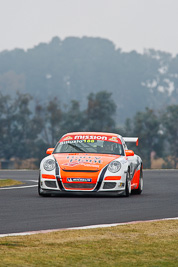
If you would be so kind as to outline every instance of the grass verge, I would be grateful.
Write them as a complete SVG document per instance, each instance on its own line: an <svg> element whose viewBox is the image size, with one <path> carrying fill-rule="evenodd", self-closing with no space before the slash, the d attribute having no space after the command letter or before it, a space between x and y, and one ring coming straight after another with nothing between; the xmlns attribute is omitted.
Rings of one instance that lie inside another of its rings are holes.
<svg viewBox="0 0 178 267"><path fill-rule="evenodd" d="M75 230L61 231L44 234L38 234L29 236L9 237L0 238L0 266L82 266L100 266L104 267L113 266L169 266L178 266L178 220L172 220L171 221L149 222L105 228L86 230Z"/></svg>
<svg viewBox="0 0 178 267"><path fill-rule="evenodd" d="M10 179L0 179L0 187L12 186L17 185L23 184L22 183L22 182Z"/></svg>

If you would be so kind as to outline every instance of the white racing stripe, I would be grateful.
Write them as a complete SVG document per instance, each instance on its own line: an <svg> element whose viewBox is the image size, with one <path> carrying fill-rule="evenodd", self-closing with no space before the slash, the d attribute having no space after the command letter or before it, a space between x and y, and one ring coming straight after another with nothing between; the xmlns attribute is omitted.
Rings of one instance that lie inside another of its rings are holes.
<svg viewBox="0 0 178 267"><path fill-rule="evenodd" d="M24 236L36 234L41 234L53 232L59 231L74 230L82 230L89 229L102 228L118 226L133 224L139 223L154 222L164 221L171 220L178 220L178 217L173 217L175 218L167 218L151 220L141 221L137 221L122 223L104 224L99 225L95 225L79 227L66 228L60 229L43 230L37 231L33 231L17 233L4 234L0 234L0 239L1 237L16 236Z"/></svg>
<svg viewBox="0 0 178 267"><path fill-rule="evenodd" d="M31 185L27 186L23 186L13 187L8 187L0 188L0 190L4 190L15 189L21 189L33 187L37 187L39 185Z"/></svg>

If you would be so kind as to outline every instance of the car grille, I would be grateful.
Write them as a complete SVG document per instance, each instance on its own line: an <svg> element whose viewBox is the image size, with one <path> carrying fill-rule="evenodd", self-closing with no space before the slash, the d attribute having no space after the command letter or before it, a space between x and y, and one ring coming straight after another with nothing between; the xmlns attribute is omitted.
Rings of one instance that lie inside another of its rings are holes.
<svg viewBox="0 0 178 267"><path fill-rule="evenodd" d="M114 182L105 182L103 188L104 189L113 189L116 185L116 183Z"/></svg>
<svg viewBox="0 0 178 267"><path fill-rule="evenodd" d="M57 188L56 182L54 181L45 181L45 185L48 187L55 188Z"/></svg>
<svg viewBox="0 0 178 267"><path fill-rule="evenodd" d="M93 189L95 186L95 184L89 183L64 183L64 187L67 189Z"/></svg>

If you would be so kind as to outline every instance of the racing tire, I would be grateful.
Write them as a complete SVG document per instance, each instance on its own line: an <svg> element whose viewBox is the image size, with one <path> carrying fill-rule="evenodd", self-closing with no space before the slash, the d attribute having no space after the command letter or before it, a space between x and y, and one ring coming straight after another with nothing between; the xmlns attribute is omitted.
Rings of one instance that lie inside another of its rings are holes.
<svg viewBox="0 0 178 267"><path fill-rule="evenodd" d="M130 177L130 173L128 170L126 177L126 184L124 194L125 197L129 197L131 193L131 182Z"/></svg>
<svg viewBox="0 0 178 267"><path fill-rule="evenodd" d="M140 171L139 184L139 185L138 189L135 189L134 192L136 194L141 194L143 190L143 172L141 167Z"/></svg>
<svg viewBox="0 0 178 267"><path fill-rule="evenodd" d="M40 182L40 177L39 175L38 186L38 192L39 196L46 197L47 197L51 196L52 195L48 193L44 193L43 189L41 189Z"/></svg>

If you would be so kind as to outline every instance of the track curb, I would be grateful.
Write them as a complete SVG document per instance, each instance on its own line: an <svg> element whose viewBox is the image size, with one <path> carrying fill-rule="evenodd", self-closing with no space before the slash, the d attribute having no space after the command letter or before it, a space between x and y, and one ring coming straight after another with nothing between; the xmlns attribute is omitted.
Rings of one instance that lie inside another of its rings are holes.
<svg viewBox="0 0 178 267"><path fill-rule="evenodd" d="M83 230L90 229L103 228L119 226L126 225L141 223L154 222L164 221L173 220L178 220L178 217L173 217L175 218L168 218L158 219L150 220L140 221L136 221L121 223L104 224L98 225L94 225L78 227L65 228L55 229L44 230L36 231L32 231L16 233L2 234L0 234L0 239L1 237L18 236L24 236L37 234L41 234L55 232L60 231L77 230Z"/></svg>

